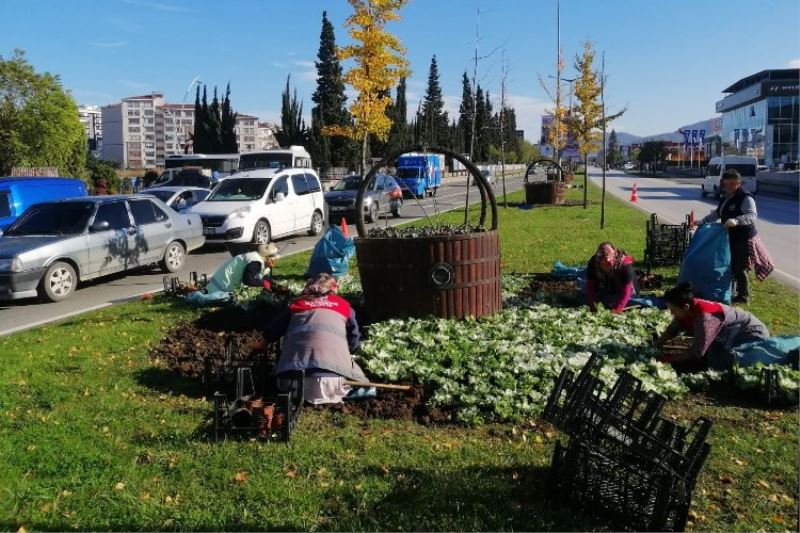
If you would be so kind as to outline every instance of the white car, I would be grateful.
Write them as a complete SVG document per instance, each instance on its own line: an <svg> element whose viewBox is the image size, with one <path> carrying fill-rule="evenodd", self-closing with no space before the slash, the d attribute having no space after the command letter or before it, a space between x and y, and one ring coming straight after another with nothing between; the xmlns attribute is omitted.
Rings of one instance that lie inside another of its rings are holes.
<svg viewBox="0 0 800 533"><path fill-rule="evenodd" d="M738 171L742 179L742 188L748 192L755 194L757 191L757 176L758 158L750 156L739 156L728 155L713 157L709 160L706 170L706 174L701 184L701 196L704 197L710 194L718 199L721 193L720 184L721 178L725 171L730 169L734 169Z"/></svg>
<svg viewBox="0 0 800 533"><path fill-rule="evenodd" d="M143 195L150 195L158 198L167 205L178 212L184 212L194 205L204 200L210 194L211 190L198 187L176 187L167 186L148 189L136 194Z"/></svg>
<svg viewBox="0 0 800 533"><path fill-rule="evenodd" d="M240 172L222 180L205 200L189 209L189 213L198 214L202 221L204 234L208 243L267 243L276 238L305 231L311 235L318 235L323 229L325 208L322 190L318 176L313 170L305 168L288 168L284 169L264 169Z"/></svg>

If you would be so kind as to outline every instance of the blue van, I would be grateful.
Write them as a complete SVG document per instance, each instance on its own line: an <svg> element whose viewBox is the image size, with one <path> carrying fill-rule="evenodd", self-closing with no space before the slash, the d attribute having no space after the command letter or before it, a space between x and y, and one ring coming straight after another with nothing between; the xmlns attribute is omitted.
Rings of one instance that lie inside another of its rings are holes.
<svg viewBox="0 0 800 533"><path fill-rule="evenodd" d="M81 179L58 177L0 177L0 232L12 223L30 206L37 203L73 197L83 197L88 196L86 184Z"/></svg>

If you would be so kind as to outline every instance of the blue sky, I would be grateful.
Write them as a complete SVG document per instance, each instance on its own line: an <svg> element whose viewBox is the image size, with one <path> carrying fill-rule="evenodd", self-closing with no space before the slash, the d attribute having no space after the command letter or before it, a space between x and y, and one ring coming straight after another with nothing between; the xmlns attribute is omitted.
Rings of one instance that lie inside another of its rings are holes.
<svg viewBox="0 0 800 533"><path fill-rule="evenodd" d="M318 47L322 10L327 9L340 46L349 40L342 26L351 9L345 0L217 0L0 0L0 55L9 56L14 48L23 48L35 69L56 72L79 103L104 105L130 95L162 90L170 102L180 102L195 75L210 86L231 82L235 110L275 122L279 115L281 92L289 72L308 111L315 82L314 61ZM800 67L800 2L796 0L718 0L695 2L640 0L561 0L561 41L568 67L564 77L574 77L572 64L585 39L590 39L606 56L607 100L611 110L626 104L630 110L613 125L618 130L640 135L659 133L714 116L714 102L721 97L721 90L740 78L767 68ZM408 88L409 109L423 96L431 55L437 55L446 103L451 112L457 109L461 93L461 73L471 71L477 8L481 8L479 54L496 53L479 62L479 83L499 99L501 76L501 48L509 66L507 91L529 140L537 141L541 111L549 104L537 78L555 73L556 0L411 0L401 13L403 20L388 26L405 44L413 72Z"/></svg>

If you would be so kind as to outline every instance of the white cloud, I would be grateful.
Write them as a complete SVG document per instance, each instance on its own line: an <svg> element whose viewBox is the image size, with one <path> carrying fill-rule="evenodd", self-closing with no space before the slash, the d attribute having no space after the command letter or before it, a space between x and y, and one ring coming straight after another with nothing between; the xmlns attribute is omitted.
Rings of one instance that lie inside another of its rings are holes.
<svg viewBox="0 0 800 533"><path fill-rule="evenodd" d="M788 62L788 68L800 68L800 58L797 58L792 60Z"/></svg>
<svg viewBox="0 0 800 533"><path fill-rule="evenodd" d="M170 12L189 12L190 9L172 4L148 0L123 0L126 4L154 9L159 11Z"/></svg>
<svg viewBox="0 0 800 533"><path fill-rule="evenodd" d="M316 68L316 64L312 61L300 60L294 60L293 59L292 64L303 67L308 68Z"/></svg>
<svg viewBox="0 0 800 533"><path fill-rule="evenodd" d="M89 44L94 47L105 48L114 48L123 47L128 45L128 41L98 42L100 41L90 41Z"/></svg>
<svg viewBox="0 0 800 533"><path fill-rule="evenodd" d="M119 79L115 82L132 88L139 89L144 89L149 87L150 85L147 83L128 80L123 79Z"/></svg>
<svg viewBox="0 0 800 533"><path fill-rule="evenodd" d="M273 61L272 64L273 67L280 68L286 68L287 66L285 63L277 61Z"/></svg>
<svg viewBox="0 0 800 533"><path fill-rule="evenodd" d="M298 80L305 81L317 81L317 73L316 69L308 69L297 72L294 72L293 75L295 75Z"/></svg>
<svg viewBox="0 0 800 533"><path fill-rule="evenodd" d="M113 97L111 94L107 93L90 90L76 89L70 91L73 95L81 97L80 99L85 103L86 101L91 99L95 101L111 101Z"/></svg>

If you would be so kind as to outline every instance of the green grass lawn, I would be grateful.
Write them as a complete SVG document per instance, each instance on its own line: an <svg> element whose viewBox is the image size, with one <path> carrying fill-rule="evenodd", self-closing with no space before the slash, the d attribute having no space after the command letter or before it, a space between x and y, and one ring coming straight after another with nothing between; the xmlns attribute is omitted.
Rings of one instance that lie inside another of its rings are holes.
<svg viewBox="0 0 800 533"><path fill-rule="evenodd" d="M604 524L573 510L548 503L545 496L546 470L557 434L536 419L521 425L449 426L426 427L412 422L359 419L322 410L307 410L290 444L227 441L217 444L206 437L210 405L196 396L197 385L153 366L147 352L173 325L198 313L162 298L110 307L71 320L0 339L0 487L0 525L1 529L60 530L600 530ZM716 421L710 440L714 449L696 487L690 530L797 530L797 414L693 396L670 403L669 412L683 422L704 415ZM599 206L500 210L500 223L505 271L549 271L554 260L583 264L599 242L607 239L642 257L645 215L610 197L607 206L607 229L598 230ZM798 331L798 295L776 283L754 284L752 310L776 332ZM304 253L281 260L277 274L302 274L310 254ZM444 216L463 219L463 212ZM589 198L599 200L593 188Z"/></svg>

